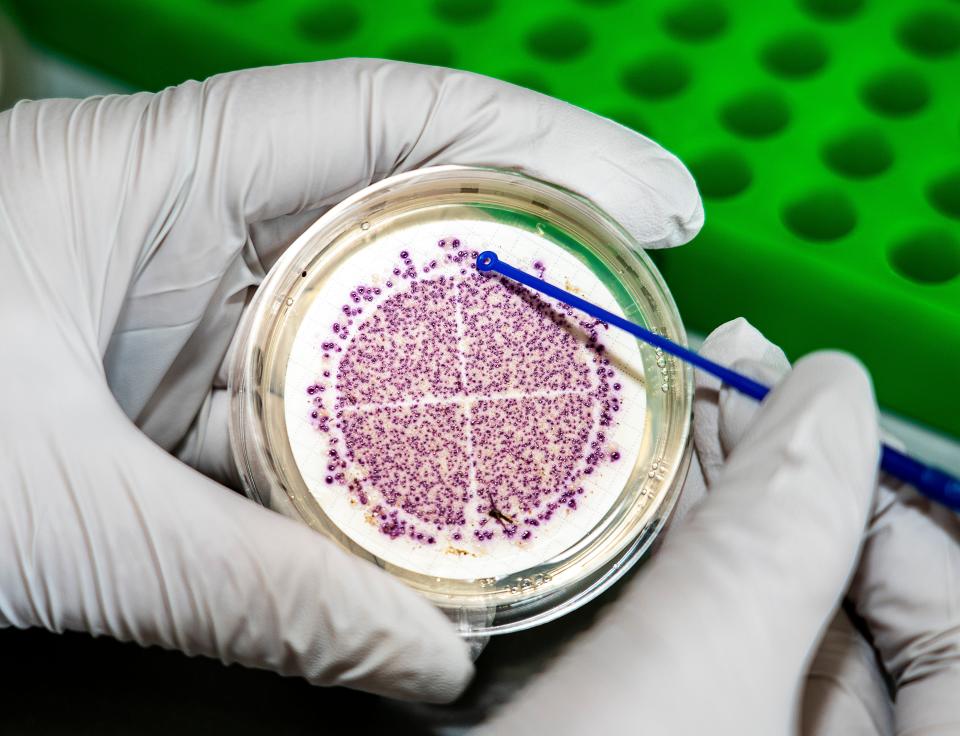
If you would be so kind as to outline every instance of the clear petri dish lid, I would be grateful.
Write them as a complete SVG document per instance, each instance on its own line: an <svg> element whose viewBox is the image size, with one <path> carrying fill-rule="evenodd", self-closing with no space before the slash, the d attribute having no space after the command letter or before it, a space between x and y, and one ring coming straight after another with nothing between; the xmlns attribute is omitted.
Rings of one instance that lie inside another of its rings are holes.
<svg viewBox="0 0 960 736"><path fill-rule="evenodd" d="M469 637L516 631L556 618L598 595L646 553L673 509L688 466L693 374L686 365L612 328L475 267L476 256L483 249L683 344L686 337L675 305L658 271L627 232L590 202L555 186L511 171L445 165L394 176L353 195L321 217L282 255L257 292L240 327L240 344L231 371L231 443L247 495L311 526L350 552L387 570L439 606Z"/></svg>

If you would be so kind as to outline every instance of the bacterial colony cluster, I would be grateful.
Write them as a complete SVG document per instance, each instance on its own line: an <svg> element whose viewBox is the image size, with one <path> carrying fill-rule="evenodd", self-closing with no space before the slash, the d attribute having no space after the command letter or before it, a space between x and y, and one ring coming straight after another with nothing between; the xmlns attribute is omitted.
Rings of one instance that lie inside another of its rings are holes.
<svg viewBox="0 0 960 736"><path fill-rule="evenodd" d="M370 534L373 529L382 543L439 549L448 555L478 556L490 545L523 549L574 517L590 493L589 479L620 460L623 449L614 437L624 399L621 374L604 345L609 327L496 275L478 272L474 263L480 248L461 235L432 240L430 249L394 251L391 269L369 283L339 282L342 302L313 342L315 377L300 388L302 410L322 450L311 457L319 487L311 490L342 508L345 497ZM549 279L548 267L535 260L518 265Z"/></svg>

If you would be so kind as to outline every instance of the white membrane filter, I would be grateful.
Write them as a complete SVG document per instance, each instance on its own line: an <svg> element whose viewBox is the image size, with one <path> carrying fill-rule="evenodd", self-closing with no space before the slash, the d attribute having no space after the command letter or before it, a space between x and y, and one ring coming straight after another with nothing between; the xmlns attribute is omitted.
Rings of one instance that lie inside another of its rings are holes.
<svg viewBox="0 0 960 736"><path fill-rule="evenodd" d="M497 578L542 564L576 544L610 511L628 480L644 436L646 397L640 353L636 339L495 275L476 272L476 253L490 248L511 264L553 282L617 314L624 315L613 295L582 261L540 235L496 220L471 219L413 223L394 229L341 260L332 275L320 282L290 347L284 383L284 415L291 451L307 489L333 524L363 549L385 562L423 575L465 580Z"/></svg>

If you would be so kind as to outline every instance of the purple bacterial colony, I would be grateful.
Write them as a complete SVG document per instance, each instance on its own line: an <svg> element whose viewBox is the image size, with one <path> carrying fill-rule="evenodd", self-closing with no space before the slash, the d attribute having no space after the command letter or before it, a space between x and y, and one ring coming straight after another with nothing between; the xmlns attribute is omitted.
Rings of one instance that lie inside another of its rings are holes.
<svg viewBox="0 0 960 736"><path fill-rule="evenodd" d="M475 271L476 254L454 237L439 241L439 254L417 267L405 250L383 286L358 285L351 291L340 318L318 345L325 359L337 365L307 388L312 425L330 439L324 483L338 487L369 510L367 518L390 538L404 537L428 545L435 544L442 531L449 540L483 542L499 537L526 543L551 521L577 509L584 482L602 462L616 462L621 454L606 438L621 403L619 386L598 334L607 324L580 320L567 306L549 304L531 291L499 277ZM547 268L537 260L532 268L542 275Z"/></svg>

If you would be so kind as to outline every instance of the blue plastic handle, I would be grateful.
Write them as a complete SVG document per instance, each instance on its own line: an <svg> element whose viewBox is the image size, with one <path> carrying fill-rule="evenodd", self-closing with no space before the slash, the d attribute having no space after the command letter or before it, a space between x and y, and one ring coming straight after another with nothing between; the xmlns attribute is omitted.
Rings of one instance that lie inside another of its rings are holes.
<svg viewBox="0 0 960 736"><path fill-rule="evenodd" d="M724 383L759 402L769 393L770 388L746 376L714 362L691 350L564 290L501 261L494 251L484 251L477 256L476 266L479 271L498 273L623 330L671 355L721 379ZM946 472L923 463L885 444L881 448L881 468L887 473L912 485L922 494L956 511L960 511L960 480Z"/></svg>

